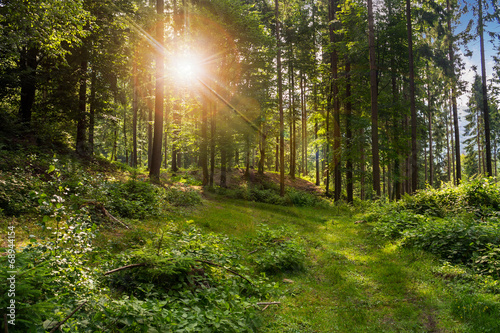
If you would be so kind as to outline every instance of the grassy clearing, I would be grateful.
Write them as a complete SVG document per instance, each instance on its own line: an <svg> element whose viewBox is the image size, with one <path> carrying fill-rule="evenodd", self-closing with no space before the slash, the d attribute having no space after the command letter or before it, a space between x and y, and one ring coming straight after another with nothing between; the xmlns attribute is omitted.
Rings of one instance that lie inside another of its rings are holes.
<svg viewBox="0 0 500 333"><path fill-rule="evenodd" d="M442 274L443 266L432 256L420 250L405 249L373 237L368 224L358 223L352 213L335 208L282 207L260 203L235 200L219 200L214 196L205 201L201 208L182 214L206 230L229 235L249 242L256 235L257 225L265 224L273 228L284 226L298 232L307 248L307 260L305 269L298 272L281 273L270 278L281 286L274 300L282 302L280 306L271 306L263 312L264 324L260 331L265 332L478 332L477 327L468 323L470 316L466 310L462 311L460 307L468 306L475 309L479 298L465 290L457 290L460 284L450 283L450 276ZM491 320L494 313L484 311L480 314ZM248 254L248 259L259 254L258 250L255 254ZM294 282L285 283L284 278ZM247 247L247 253L254 249Z"/></svg>

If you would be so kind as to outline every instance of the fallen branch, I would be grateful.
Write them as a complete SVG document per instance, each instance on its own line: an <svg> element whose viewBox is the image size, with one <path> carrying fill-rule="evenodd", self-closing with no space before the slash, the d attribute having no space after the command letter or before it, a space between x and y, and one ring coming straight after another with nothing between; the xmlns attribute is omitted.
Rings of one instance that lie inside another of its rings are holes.
<svg viewBox="0 0 500 333"><path fill-rule="evenodd" d="M237 276L238 276L247 281L253 286L255 286L249 279L238 273L230 269L223 266L206 260L198 259L192 259L196 262L204 263L213 266L219 267L224 269ZM148 264L144 263L140 263L138 264L133 264L117 268L104 273L105 276L119 271L131 268L138 267L146 266ZM176 260L173 258L169 259L172 260Z"/></svg>
<svg viewBox="0 0 500 333"><path fill-rule="evenodd" d="M252 286L255 286L249 279L238 273L230 269L223 266L209 261L198 259L194 259L194 261L203 263L214 266L222 268L228 271L233 274L238 276L244 279L249 282Z"/></svg>
<svg viewBox="0 0 500 333"><path fill-rule="evenodd" d="M123 270L131 268L138 267L146 266L148 264L144 263L141 263L137 264L133 264L125 266L120 267L106 272L103 274L106 276L113 273Z"/></svg>
<svg viewBox="0 0 500 333"><path fill-rule="evenodd" d="M282 303L280 302L260 302L256 303L256 305L278 305Z"/></svg>
<svg viewBox="0 0 500 333"><path fill-rule="evenodd" d="M53 333L62 325L71 317L87 303L87 300L80 305L72 312L62 321L57 324L49 333Z"/></svg>
<svg viewBox="0 0 500 333"><path fill-rule="evenodd" d="M103 214L109 219L113 222L120 224L127 229L130 229L130 227L126 224L115 217L108 212L102 203L90 200L88 200L83 204L81 205L92 205L98 209L100 209Z"/></svg>

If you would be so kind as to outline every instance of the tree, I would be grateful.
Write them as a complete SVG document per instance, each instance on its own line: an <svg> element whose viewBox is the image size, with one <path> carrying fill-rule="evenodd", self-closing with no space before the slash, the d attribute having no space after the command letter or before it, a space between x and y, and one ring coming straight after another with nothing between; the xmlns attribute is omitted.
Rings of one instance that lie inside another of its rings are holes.
<svg viewBox="0 0 500 333"><path fill-rule="evenodd" d="M164 95L164 59L163 46L164 36L163 38L164 30L163 16L164 14L164 0L157 0L156 7L158 16L158 20L156 30L156 41L160 47L156 54L156 65L155 106L154 129L154 135L152 151L150 172L149 174L151 179L155 181L159 181L162 156L163 115Z"/></svg>

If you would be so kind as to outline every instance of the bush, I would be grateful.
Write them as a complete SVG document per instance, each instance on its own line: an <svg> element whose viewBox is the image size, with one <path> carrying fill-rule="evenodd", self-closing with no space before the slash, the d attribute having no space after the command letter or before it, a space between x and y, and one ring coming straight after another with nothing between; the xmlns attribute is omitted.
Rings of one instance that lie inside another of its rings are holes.
<svg viewBox="0 0 500 333"><path fill-rule="evenodd" d="M188 207L197 205L201 203L201 196L197 191L192 189L188 187L182 188L171 187L166 189L162 192L162 196L164 200L168 203L173 206L180 207L178 206L184 207Z"/></svg>
<svg viewBox="0 0 500 333"><path fill-rule="evenodd" d="M253 241L253 245L259 250L257 256L254 260L259 270L271 274L276 274L281 272L303 270L306 256L305 248L301 241L297 238L297 234L289 231L282 227L275 230L271 229L266 225L260 225L257 236Z"/></svg>
<svg viewBox="0 0 500 333"><path fill-rule="evenodd" d="M106 192L109 207L112 212L126 218L143 218L149 216L156 216L160 214L160 209L158 199L158 191L155 186L149 183L135 180L130 180L125 183L117 182L107 184Z"/></svg>
<svg viewBox="0 0 500 333"><path fill-rule="evenodd" d="M445 219L429 219L424 223L412 229L409 229L404 232L403 245L420 248L426 250L454 263L461 263L471 265L474 255L487 249L490 244L500 244L500 230L496 224L488 223L479 224L473 221L459 218L449 218Z"/></svg>
<svg viewBox="0 0 500 333"><path fill-rule="evenodd" d="M421 225L428 221L428 218L422 215L414 213L410 211L391 211L393 212L388 212L380 217L378 221L374 227L374 231L379 234L387 238L394 239L400 238L406 230L416 228Z"/></svg>

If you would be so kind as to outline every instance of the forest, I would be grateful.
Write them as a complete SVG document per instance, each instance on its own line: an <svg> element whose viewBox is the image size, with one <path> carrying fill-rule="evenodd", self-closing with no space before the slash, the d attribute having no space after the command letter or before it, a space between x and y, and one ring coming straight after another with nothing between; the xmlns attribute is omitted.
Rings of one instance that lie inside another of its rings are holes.
<svg viewBox="0 0 500 333"><path fill-rule="evenodd" d="M497 181L500 144L500 3L496 0L71 0L0 0L0 280L0 323L6 332L500 332L500 188Z"/></svg>

